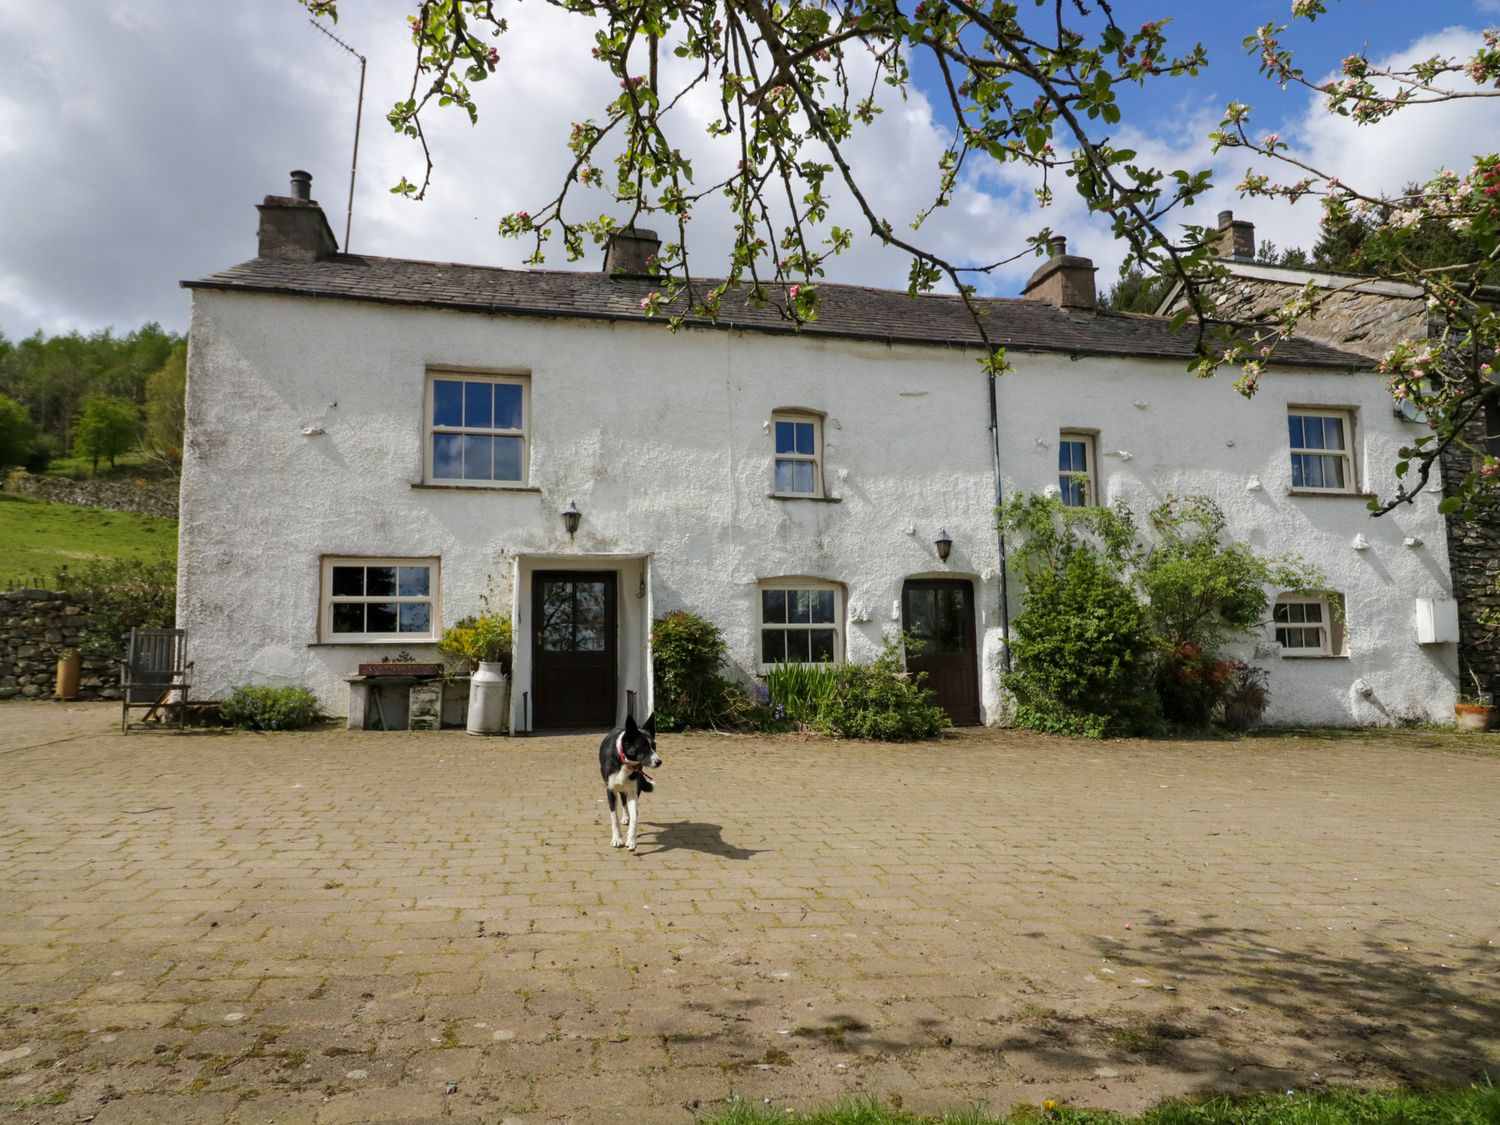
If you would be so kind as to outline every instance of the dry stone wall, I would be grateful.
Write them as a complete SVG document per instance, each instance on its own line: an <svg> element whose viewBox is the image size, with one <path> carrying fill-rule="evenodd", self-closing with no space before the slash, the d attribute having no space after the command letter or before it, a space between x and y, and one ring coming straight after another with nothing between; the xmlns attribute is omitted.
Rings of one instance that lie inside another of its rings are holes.
<svg viewBox="0 0 1500 1125"><path fill-rule="evenodd" d="M62 477L36 476L17 470L6 481L6 491L53 502L176 519L178 515L178 485L176 481L164 482L101 480L77 481Z"/></svg>
<svg viewBox="0 0 1500 1125"><path fill-rule="evenodd" d="M64 595L47 590L21 589L0 593L0 700L19 698L51 698L55 691L57 661L64 650L79 647L84 631L87 611ZM118 668L110 659L85 659L79 697L85 699L119 699Z"/></svg>

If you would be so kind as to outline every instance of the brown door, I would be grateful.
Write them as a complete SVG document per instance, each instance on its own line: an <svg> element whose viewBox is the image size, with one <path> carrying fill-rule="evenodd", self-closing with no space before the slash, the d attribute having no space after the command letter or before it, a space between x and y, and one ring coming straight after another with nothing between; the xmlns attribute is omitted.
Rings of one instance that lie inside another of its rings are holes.
<svg viewBox="0 0 1500 1125"><path fill-rule="evenodd" d="M909 671L927 673L925 683L956 725L971 725L981 722L978 688L978 669L972 587L969 582L958 580L908 580L903 587L903 630L921 641L920 651L907 653L906 665Z"/></svg>
<svg viewBox="0 0 1500 1125"><path fill-rule="evenodd" d="M533 726L537 728L587 727L606 729L614 725L617 709L616 575L612 572L536 572L533 581Z"/></svg>

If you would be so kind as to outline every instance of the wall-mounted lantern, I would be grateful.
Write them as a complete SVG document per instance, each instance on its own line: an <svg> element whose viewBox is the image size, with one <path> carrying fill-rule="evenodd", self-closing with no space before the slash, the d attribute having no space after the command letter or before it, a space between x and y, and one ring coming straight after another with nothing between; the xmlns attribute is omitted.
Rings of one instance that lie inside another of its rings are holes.
<svg viewBox="0 0 1500 1125"><path fill-rule="evenodd" d="M945 562L948 560L951 550L953 541L951 537L944 529L940 529L937 537L934 543L939 559Z"/></svg>
<svg viewBox="0 0 1500 1125"><path fill-rule="evenodd" d="M576 534L581 520L581 513L574 502L570 500L568 507L561 513L567 533L571 538Z"/></svg>

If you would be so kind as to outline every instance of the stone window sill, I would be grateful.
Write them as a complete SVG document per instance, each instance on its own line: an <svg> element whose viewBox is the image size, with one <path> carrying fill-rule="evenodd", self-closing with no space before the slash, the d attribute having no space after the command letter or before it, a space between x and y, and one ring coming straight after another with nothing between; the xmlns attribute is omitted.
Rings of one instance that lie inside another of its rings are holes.
<svg viewBox="0 0 1500 1125"><path fill-rule="evenodd" d="M1354 499L1368 501L1375 498L1375 494L1367 492L1349 492L1296 489L1288 489L1286 495L1301 498L1319 498Z"/></svg>
<svg viewBox="0 0 1500 1125"><path fill-rule="evenodd" d="M322 641L309 642L305 647L312 648L354 648L428 646L437 644L439 638L435 636L428 638L411 637L398 640L368 640Z"/></svg>
<svg viewBox="0 0 1500 1125"><path fill-rule="evenodd" d="M414 490L424 490L458 492L504 492L540 494L542 490L538 487L518 485L449 485L414 482L409 486Z"/></svg>
<svg viewBox="0 0 1500 1125"><path fill-rule="evenodd" d="M822 503L841 503L843 498L832 496L822 496L798 494L784 494L775 492L766 495L771 499L785 501L806 501Z"/></svg>

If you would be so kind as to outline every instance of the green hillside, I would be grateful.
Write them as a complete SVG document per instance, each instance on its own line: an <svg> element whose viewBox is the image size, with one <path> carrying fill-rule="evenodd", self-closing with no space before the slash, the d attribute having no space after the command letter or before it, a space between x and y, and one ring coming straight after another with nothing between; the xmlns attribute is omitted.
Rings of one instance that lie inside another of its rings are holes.
<svg viewBox="0 0 1500 1125"><path fill-rule="evenodd" d="M53 575L61 565L75 570L80 564L103 558L153 561L176 558L177 545L177 520L54 503L0 492L0 589L8 589L41 581L48 587L54 586Z"/></svg>

